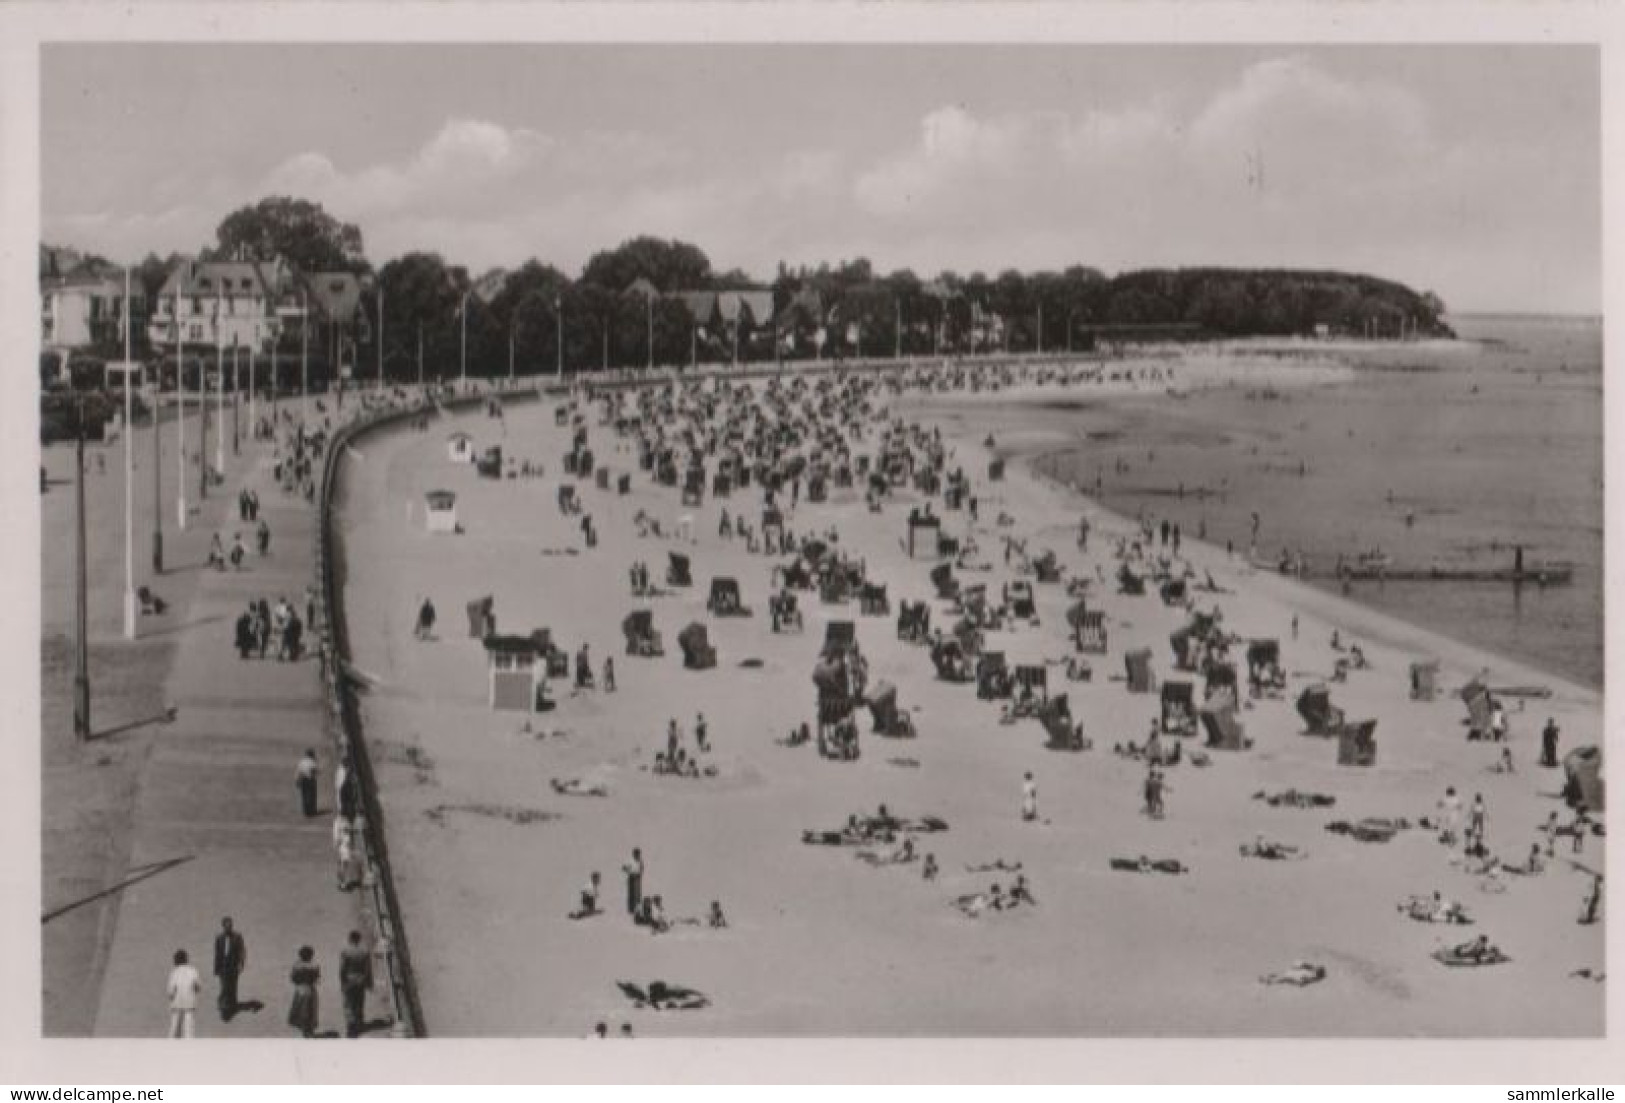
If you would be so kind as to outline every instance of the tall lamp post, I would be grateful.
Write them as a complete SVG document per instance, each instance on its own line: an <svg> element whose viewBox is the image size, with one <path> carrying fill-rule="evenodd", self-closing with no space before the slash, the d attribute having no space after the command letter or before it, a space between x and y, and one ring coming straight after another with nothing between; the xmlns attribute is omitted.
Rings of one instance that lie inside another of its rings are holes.
<svg viewBox="0 0 1625 1103"><path fill-rule="evenodd" d="M557 342L556 365L556 377L562 380L562 367L564 348L564 317L562 311L562 296L556 296L554 304L557 321L556 334Z"/></svg>
<svg viewBox="0 0 1625 1103"><path fill-rule="evenodd" d="M181 286L185 281L183 276L177 279L175 307L176 329L178 457L177 501L178 527L181 532L187 530L188 510L186 496L187 456L185 439L186 395L184 383L184 345L181 318Z"/></svg>
<svg viewBox="0 0 1625 1103"><path fill-rule="evenodd" d="M308 421L309 414L308 405L309 380L308 375L309 329L308 293L301 288L301 336L302 340L301 357L301 422Z"/></svg>
<svg viewBox="0 0 1625 1103"><path fill-rule="evenodd" d="M131 355L130 313L131 307L131 272L126 268L123 308L124 350L124 401L125 551L124 636L132 640L136 637L137 609L134 577L133 432L133 405L130 375L132 366Z"/></svg>
<svg viewBox="0 0 1625 1103"><path fill-rule="evenodd" d="M153 457L153 497L154 519L152 548L152 560L154 575L161 574L163 569L162 509L161 480L161 407L162 373L160 360L157 367L157 373L153 388L152 417ZM179 322L177 314L176 323L178 330Z"/></svg>
<svg viewBox="0 0 1625 1103"><path fill-rule="evenodd" d="M74 707L73 725L76 738L82 741L90 738L90 691L88 671L88 612L84 449L84 403L82 396L77 399L76 436L76 531L75 646Z"/></svg>
<svg viewBox="0 0 1625 1103"><path fill-rule="evenodd" d="M384 315L383 311L384 303L384 293L381 278L378 283L377 310L377 363L378 385L381 392L385 387L383 363Z"/></svg>
<svg viewBox="0 0 1625 1103"><path fill-rule="evenodd" d="M459 309L461 317L461 382L466 385L467 349L467 332L468 300L473 291L472 287L463 294Z"/></svg>

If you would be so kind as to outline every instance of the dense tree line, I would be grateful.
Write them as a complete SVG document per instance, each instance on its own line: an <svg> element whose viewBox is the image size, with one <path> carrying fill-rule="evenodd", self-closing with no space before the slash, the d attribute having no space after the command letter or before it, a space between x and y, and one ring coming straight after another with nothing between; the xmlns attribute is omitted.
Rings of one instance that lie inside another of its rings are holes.
<svg viewBox="0 0 1625 1103"><path fill-rule="evenodd" d="M535 258L498 278L478 277L432 252L412 252L374 268L365 255L362 232L306 200L272 196L227 214L202 258L285 258L304 271L347 271L362 278L367 318L376 319L377 295L383 296L383 353L386 376L414 379L420 359L429 378L457 375L465 359L471 376L504 376L511 364L518 373L644 365L746 359L905 355L996 350L1027 352L1089 346L1097 335L1115 339L1140 327L1178 327L1204 336L1309 335L1320 330L1371 336L1448 335L1439 298L1377 277L1329 271L1205 268L1136 270L1110 276L1083 264L1056 271L920 275L905 268L883 275L865 258L793 268L782 264L768 284L736 269L718 272L696 244L641 236L592 255L577 278ZM771 290L772 310L732 325L696 324L686 304L672 292ZM135 271L151 299L179 257L149 255ZM359 352L359 373L371 376L377 345Z"/></svg>

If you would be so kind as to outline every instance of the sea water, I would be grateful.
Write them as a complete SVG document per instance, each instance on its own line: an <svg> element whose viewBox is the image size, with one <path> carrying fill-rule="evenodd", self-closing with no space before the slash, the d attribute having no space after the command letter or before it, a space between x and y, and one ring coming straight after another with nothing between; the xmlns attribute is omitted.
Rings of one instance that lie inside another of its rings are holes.
<svg viewBox="0 0 1625 1103"><path fill-rule="evenodd" d="M1603 463L1602 341L1600 319L1469 315L1452 319L1461 343L1374 346L1344 354L1356 367L1351 381L1318 387L1220 388L1177 398L1164 395L1005 412L1036 428L1063 425L1080 443L1042 458L1039 468L1096 495L1121 515L1177 523L1183 533L1249 555L1254 545L1253 513L1258 515L1258 556L1275 561L1284 550L1304 555L1313 575L1334 573L1337 558L1379 549L1398 567L1454 566L1511 567L1520 545L1528 567L1550 559L1573 563L1573 584L1547 587L1490 582L1351 583L1347 596L1388 613L1594 687L1603 684ZM1340 590L1334 579L1315 583Z"/></svg>

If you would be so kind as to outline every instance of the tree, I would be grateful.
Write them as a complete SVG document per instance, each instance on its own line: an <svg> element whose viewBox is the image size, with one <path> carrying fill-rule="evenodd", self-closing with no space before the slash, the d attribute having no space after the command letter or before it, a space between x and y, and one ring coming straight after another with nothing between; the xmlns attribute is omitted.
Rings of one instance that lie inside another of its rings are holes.
<svg viewBox="0 0 1625 1103"><path fill-rule="evenodd" d="M204 250L204 259L232 259L239 255L258 260L269 260L280 256L304 272L332 271L367 272L371 268L364 255L362 233L356 225L338 221L313 202L290 197L272 196L228 214L216 230L216 248Z"/></svg>
<svg viewBox="0 0 1625 1103"><path fill-rule="evenodd" d="M460 371L461 321L457 314L464 295L470 286L466 269L447 266L437 253L410 253L385 264L377 276L384 293L385 335L384 361L386 378L410 380L416 379L419 326L423 335L424 373L427 379L455 378ZM470 350L472 354L477 331L470 329ZM482 314L475 310L470 317L471 322Z"/></svg>
<svg viewBox="0 0 1625 1103"><path fill-rule="evenodd" d="M711 278L711 262L697 246L679 241L640 236L626 241L614 249L598 252L584 266L580 282L612 292L622 292L641 277L663 292L699 289L707 287Z"/></svg>

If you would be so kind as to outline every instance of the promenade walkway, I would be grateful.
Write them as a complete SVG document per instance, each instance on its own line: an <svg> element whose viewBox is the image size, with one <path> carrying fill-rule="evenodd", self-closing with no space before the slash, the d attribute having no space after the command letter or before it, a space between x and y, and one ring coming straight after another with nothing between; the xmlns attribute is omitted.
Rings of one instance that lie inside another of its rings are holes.
<svg viewBox="0 0 1625 1103"><path fill-rule="evenodd" d="M198 1037L291 1037L285 1016L291 995L288 973L300 945L312 945L323 973L319 993L322 1032L343 1031L337 959L349 929L362 927L363 894L337 890L332 842L334 756L318 661L240 660L233 646L233 621L251 599L287 597L304 617L306 587L313 583L315 508L273 484L271 445L245 442L241 457L227 459L226 485L213 491L184 534L166 533L169 572L199 572L184 607L171 611L177 646L163 698L178 709L177 721L156 729L150 754L137 779L127 871L105 962L93 1033L101 1037L161 1037L167 1030L165 984L173 951L184 947L207 982L197 1018ZM237 494L245 486L256 491L273 536L269 558L250 554L241 571L216 572L203 567L212 533L241 531L252 548L251 525L237 521ZM224 1023L216 1011L211 948L222 917L230 915L247 942L248 959L238 996L248 1008ZM300 813L294 786L295 763L308 746L322 762L320 815L307 819Z"/></svg>

